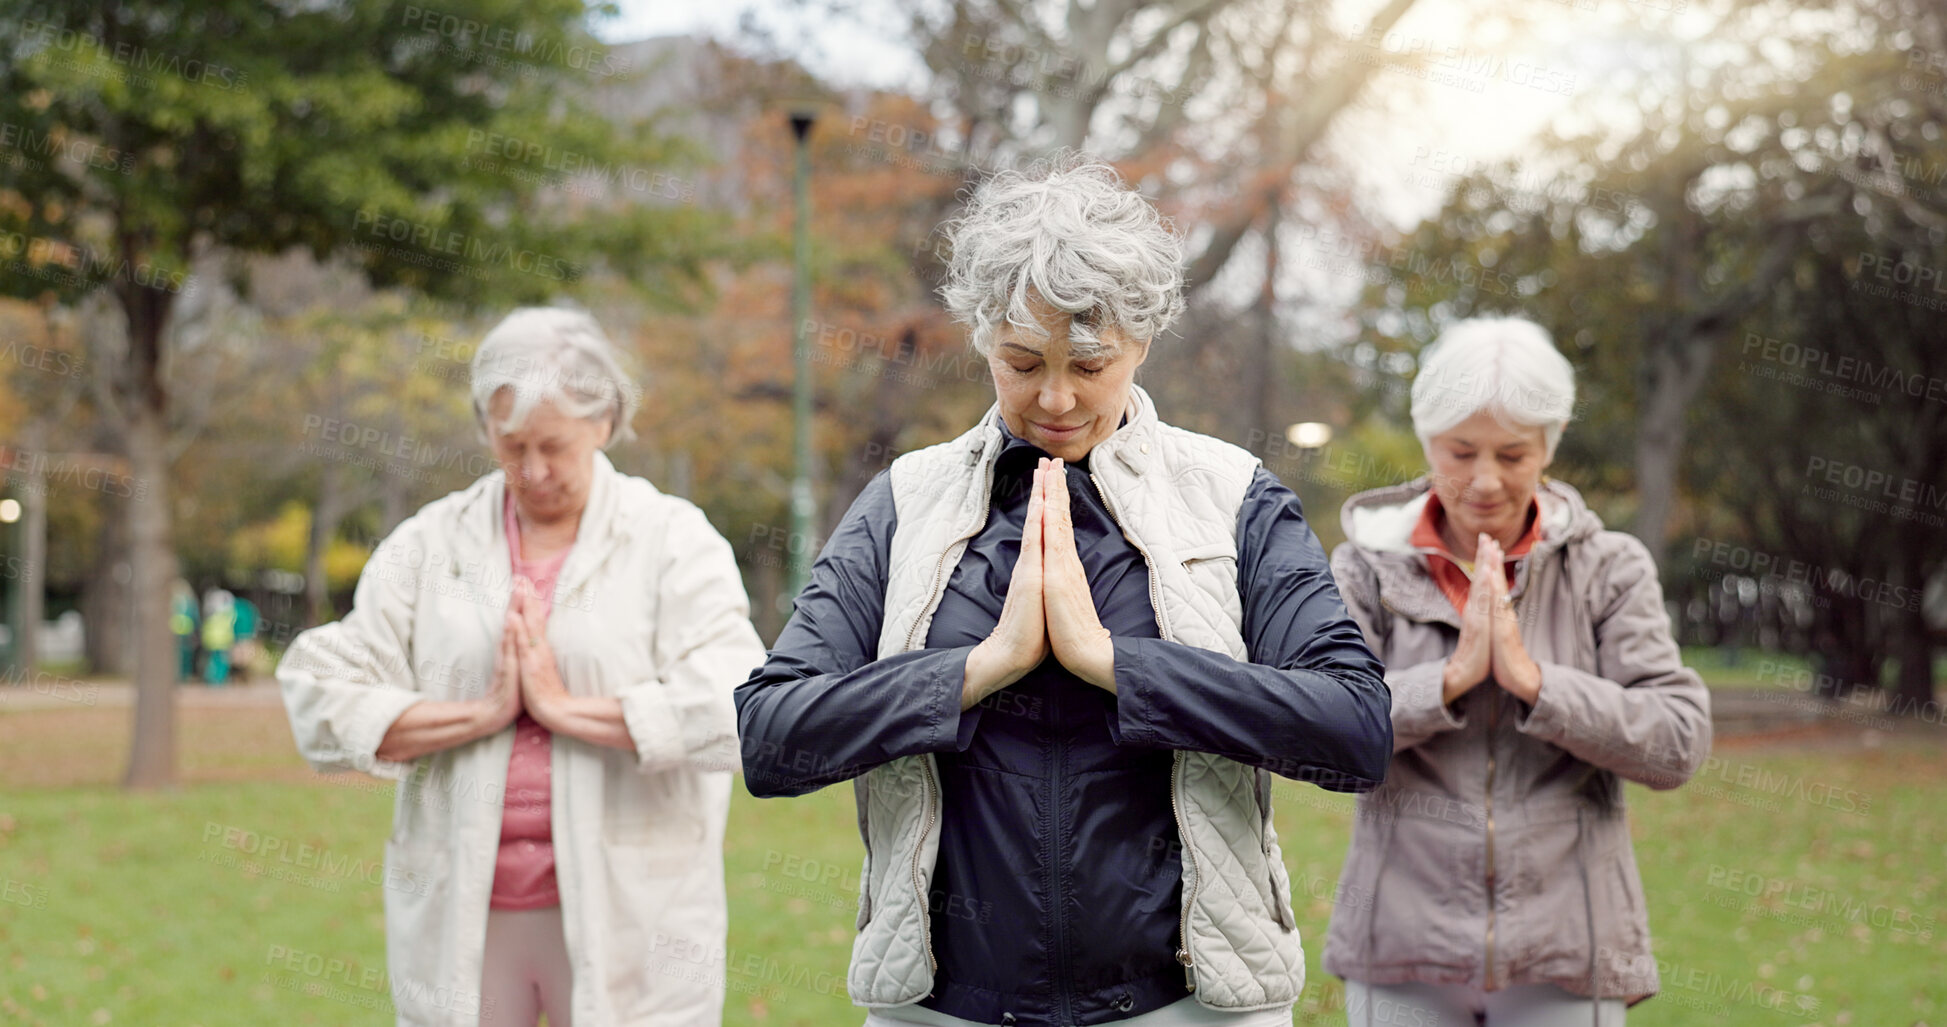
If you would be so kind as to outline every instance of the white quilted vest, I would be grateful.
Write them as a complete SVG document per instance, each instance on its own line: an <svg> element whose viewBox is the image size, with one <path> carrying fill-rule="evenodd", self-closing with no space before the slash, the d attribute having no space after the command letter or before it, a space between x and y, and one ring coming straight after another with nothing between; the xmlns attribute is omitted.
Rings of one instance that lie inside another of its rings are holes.
<svg viewBox="0 0 1947 1027"><path fill-rule="evenodd" d="M1176 752L1171 796L1183 845L1181 927L1186 986L1203 1006L1231 1012L1292 1004L1302 991L1305 966L1270 808L1270 774L1216 755ZM1108 510L1149 565L1152 602L1162 638L1247 659L1237 587L1235 524L1259 460L1237 446L1160 423L1148 394L1133 386L1127 423L1090 453L1090 469ZM853 1002L866 1007L902 1006L930 995L937 965L931 950L928 898L938 850L943 799L934 755L895 758L854 780L866 855L848 989ZM968 542L985 527L993 472L1002 441L997 406L960 438L901 456L890 468L898 522L891 547L879 658L922 647L943 591Z"/></svg>

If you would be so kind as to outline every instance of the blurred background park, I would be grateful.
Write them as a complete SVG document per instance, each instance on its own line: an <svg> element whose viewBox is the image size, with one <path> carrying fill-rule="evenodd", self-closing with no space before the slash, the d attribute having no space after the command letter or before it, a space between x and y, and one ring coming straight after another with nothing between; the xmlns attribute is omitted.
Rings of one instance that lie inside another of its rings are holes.
<svg viewBox="0 0 1947 1027"><path fill-rule="evenodd" d="M0 1023L389 1024L379 861L391 786L361 776L319 777L297 759L270 670L295 633L342 614L371 548L413 510L493 469L466 399L473 343L515 304L570 303L590 309L634 360L644 405L616 464L700 505L737 550L760 635L776 637L797 570L867 481L900 453L954 436L993 400L986 370L939 308L940 223L981 176L1077 147L1110 160L1177 222L1189 251L1189 311L1140 375L1166 420L1250 447L1297 492L1328 549L1346 496L1423 473L1405 410L1418 352L1453 318L1517 312L1546 325L1578 371L1579 402L1552 471L1656 553L1674 630L1713 691L1718 746L1699 778L1676 793L1629 792L1664 990L1631 1023L1914 1024L1947 1022L1947 773L1937 689L1947 658L1947 13L1930 0L918 0L756 0L705 10L667 0L222 0L44 5L3 0L0 28L0 570L7 615L0 686ZM731 887L728 1024L856 1024L843 990L859 859L849 794L834 788L804 801L734 800L726 857ZM1282 781L1280 820L1312 970L1297 1022L1341 1023L1342 987L1316 965L1350 822L1350 800Z"/></svg>

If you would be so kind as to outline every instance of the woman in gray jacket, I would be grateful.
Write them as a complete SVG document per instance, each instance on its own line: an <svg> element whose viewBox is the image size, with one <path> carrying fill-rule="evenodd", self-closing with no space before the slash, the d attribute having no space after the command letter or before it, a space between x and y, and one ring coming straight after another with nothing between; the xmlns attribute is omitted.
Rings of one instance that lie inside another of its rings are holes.
<svg viewBox="0 0 1947 1027"><path fill-rule="evenodd" d="M1690 778L1710 750L1709 695L1672 640L1653 560L1637 538L1604 529L1573 488L1544 475L1574 404L1573 371L1541 328L1523 319L1480 319L1452 325L1428 352L1412 391L1412 416L1432 473L1412 482L1356 495L1342 509L1347 542L1335 551L1331 566L1350 612L1388 669L1395 751L1382 787L1362 797L1325 950L1324 966L1346 979L1349 1023L1622 1024L1626 1007L1658 990L1643 894L1629 839L1621 780L1668 790Z"/></svg>

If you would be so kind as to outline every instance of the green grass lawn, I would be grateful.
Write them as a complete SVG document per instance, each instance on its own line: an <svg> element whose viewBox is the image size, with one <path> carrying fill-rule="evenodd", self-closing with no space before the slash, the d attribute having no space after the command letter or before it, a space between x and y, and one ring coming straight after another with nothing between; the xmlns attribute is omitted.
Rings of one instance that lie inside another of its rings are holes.
<svg viewBox="0 0 1947 1027"><path fill-rule="evenodd" d="M1707 646L1687 646L1682 649L1683 664L1696 671L1708 686L1716 688L1794 689L1805 692L1813 668L1806 658L1754 648L1731 649Z"/></svg>
<svg viewBox="0 0 1947 1027"><path fill-rule="evenodd" d="M1730 648L1707 646L1684 646L1682 650L1683 664L1698 672L1705 684L1713 688L1744 688L1808 692L1817 669L1811 661L1802 656L1750 647ZM1935 660L1933 677L1936 682L1947 681L1947 655ZM1897 664L1891 663L1882 668L1882 685L1893 686Z"/></svg>
<svg viewBox="0 0 1947 1027"><path fill-rule="evenodd" d="M130 796L106 787L0 790L0 1023L186 1025L389 1024L380 889L355 861L378 861L391 807L387 788L361 778L338 783L211 783L161 795ZM1672 794L1630 789L1635 831L1665 993L1632 1011L1631 1024L1941 1024L1947 1016L1947 771L1936 746L1902 741L1886 749L1779 752L1727 748L1693 784ZM858 851L850 789L834 788L806 799L757 801L740 794L733 807L726 860L731 897L729 1024L856 1025L863 1017L843 996L842 976L852 936ZM1316 965L1350 823L1351 800L1281 782L1279 820L1312 970L1297 1023L1340 1023L1341 987ZM248 855L273 841L292 859Z"/></svg>

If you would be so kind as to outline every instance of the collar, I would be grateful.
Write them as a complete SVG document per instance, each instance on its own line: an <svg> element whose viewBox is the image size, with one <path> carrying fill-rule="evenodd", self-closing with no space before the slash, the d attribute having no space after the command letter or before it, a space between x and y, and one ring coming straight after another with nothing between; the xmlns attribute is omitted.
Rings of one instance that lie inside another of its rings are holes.
<svg viewBox="0 0 1947 1027"><path fill-rule="evenodd" d="M594 451L590 492L579 519L576 540L560 570L557 587L565 593L582 584L629 535L630 519L619 515L621 510L620 494L623 476L602 450ZM506 535L503 512L507 496L504 471L496 470L481 478L463 494L463 501L453 515L455 532L473 552L497 553L511 574L511 552ZM458 574L458 563L452 565L452 572Z"/></svg>
<svg viewBox="0 0 1947 1027"><path fill-rule="evenodd" d="M1347 499L1341 509L1340 523L1348 541L1373 554L1411 556L1422 552L1412 536L1434 496L1430 477L1424 475L1407 482L1361 492ZM1544 551L1601 528L1600 521L1589 512L1577 491L1561 480L1544 477L1533 499L1539 510L1535 520L1539 533L1535 546Z"/></svg>
<svg viewBox="0 0 1947 1027"><path fill-rule="evenodd" d="M1000 447L996 460L1006 459L1015 452L1025 450L1044 456L1049 455L1034 443L1014 435L997 412L995 422L1000 432ZM1093 448L1089 453L1084 455L1080 461L1074 462L1073 466L1086 471L1089 466L1089 460L1094 454ZM1118 432L1130 422L1126 410L1118 427ZM1101 448L1099 443L1095 449Z"/></svg>
<svg viewBox="0 0 1947 1027"><path fill-rule="evenodd" d="M1348 542L1366 554L1376 575L1379 595L1392 611L1415 621L1439 621L1458 627L1458 616L1436 581L1429 552L1444 552L1444 544L1432 551L1416 545L1416 531L1434 497L1430 478L1424 475L1411 481L1362 492L1345 500L1340 521ZM1584 504L1578 491L1563 481L1544 477L1534 498L1537 505L1536 536L1525 558L1519 561L1510 595L1522 595L1539 557L1547 558L1564 546L1601 529L1600 521Z"/></svg>
<svg viewBox="0 0 1947 1027"><path fill-rule="evenodd" d="M1409 543L1418 550L1443 557L1457 566L1462 562L1449 550L1440 530L1446 518L1443 504L1436 493L1429 489L1419 516L1409 535ZM1512 546L1506 549L1505 554L1511 560L1527 555L1542 538L1542 521L1538 498L1531 496L1530 507L1525 519L1526 526L1522 534Z"/></svg>
<svg viewBox="0 0 1947 1027"><path fill-rule="evenodd" d="M1099 469L1102 460L1111 456L1138 475L1146 471L1153 449L1150 439L1159 424L1154 403L1144 389L1132 383L1122 422L1117 430L1091 450L1087 458L1088 465ZM964 447L965 458L970 464L993 463L1010 441L1019 445L1032 445L1014 437L1007 429L1000 415L999 404L990 406L977 425L957 441Z"/></svg>

